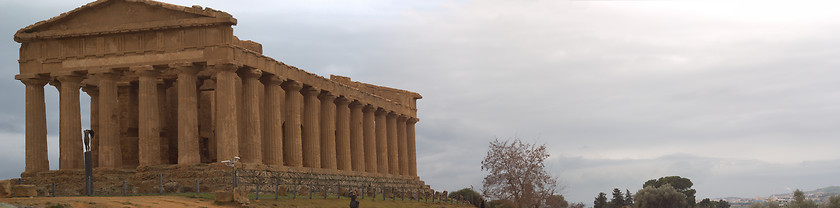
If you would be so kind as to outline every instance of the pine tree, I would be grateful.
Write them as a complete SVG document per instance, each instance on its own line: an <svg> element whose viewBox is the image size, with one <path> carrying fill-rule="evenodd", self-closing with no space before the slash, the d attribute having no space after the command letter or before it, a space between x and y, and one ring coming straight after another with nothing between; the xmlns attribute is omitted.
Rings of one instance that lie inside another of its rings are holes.
<svg viewBox="0 0 840 208"><path fill-rule="evenodd" d="M628 207L633 207L633 198L631 193L630 193L629 189L626 189L625 202L625 204L624 205Z"/></svg>
<svg viewBox="0 0 840 208"><path fill-rule="evenodd" d="M621 208L624 206L625 202L625 200L623 194L618 188L614 188L611 201L609 203L609 207L614 208Z"/></svg>
<svg viewBox="0 0 840 208"><path fill-rule="evenodd" d="M594 204L594 208L608 208L608 204L606 195L604 192L600 192L598 196L598 197L595 198Z"/></svg>

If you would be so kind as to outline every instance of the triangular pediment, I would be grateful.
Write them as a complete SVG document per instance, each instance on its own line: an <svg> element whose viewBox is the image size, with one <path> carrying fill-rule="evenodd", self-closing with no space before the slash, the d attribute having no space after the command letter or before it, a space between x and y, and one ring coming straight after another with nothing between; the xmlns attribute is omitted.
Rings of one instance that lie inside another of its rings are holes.
<svg viewBox="0 0 840 208"><path fill-rule="evenodd" d="M226 13L210 9L205 9L198 6L186 7L147 0L98 0L53 18L29 26L18 31L15 40L39 37L61 36L78 36L84 33L110 33L128 30L132 31L165 27L189 26L189 24L204 24L221 23L236 24L236 20Z"/></svg>

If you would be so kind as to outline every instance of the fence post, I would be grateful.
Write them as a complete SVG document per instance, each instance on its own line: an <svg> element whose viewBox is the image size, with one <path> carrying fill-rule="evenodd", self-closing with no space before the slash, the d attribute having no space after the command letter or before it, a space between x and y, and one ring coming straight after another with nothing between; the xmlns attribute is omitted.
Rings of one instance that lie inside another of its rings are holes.
<svg viewBox="0 0 840 208"><path fill-rule="evenodd" d="M327 193L329 189L329 186L327 185L322 185L323 197L325 200L327 197Z"/></svg>
<svg viewBox="0 0 840 208"><path fill-rule="evenodd" d="M163 194L164 192L163 182L163 178L162 174L159 174L159 194Z"/></svg>
<svg viewBox="0 0 840 208"><path fill-rule="evenodd" d="M196 187L196 195L198 196L200 192L200 184L199 180L197 180L195 181Z"/></svg>
<svg viewBox="0 0 840 208"><path fill-rule="evenodd" d="M279 199L279 189L280 187L278 185L278 179L275 178L274 182L275 188L275 200Z"/></svg>
<svg viewBox="0 0 840 208"><path fill-rule="evenodd" d="M401 195L401 200L404 201L405 195L405 188L402 188Z"/></svg>
<svg viewBox="0 0 840 208"><path fill-rule="evenodd" d="M312 182L309 182L309 199L312 199Z"/></svg>
<svg viewBox="0 0 840 208"><path fill-rule="evenodd" d="M56 192L56 184L54 183L52 183L52 194L51 192L52 197L55 197L56 195L55 190Z"/></svg>
<svg viewBox="0 0 840 208"><path fill-rule="evenodd" d="M340 199L341 195L341 188L340 181L337 185L337 198Z"/></svg>
<svg viewBox="0 0 840 208"><path fill-rule="evenodd" d="M127 194L127 183L124 179L123 184L123 196L126 196Z"/></svg>
<svg viewBox="0 0 840 208"><path fill-rule="evenodd" d="M294 184L293 187L294 187L293 190L293 199L297 199L296 198L297 184Z"/></svg>
<svg viewBox="0 0 840 208"><path fill-rule="evenodd" d="M383 202L384 201L386 200L386 196L385 189L384 185L381 185L382 194L383 198Z"/></svg>
<svg viewBox="0 0 840 208"><path fill-rule="evenodd" d="M258 182L257 181L256 188L256 193L255 200L259 200L260 187L260 183Z"/></svg>

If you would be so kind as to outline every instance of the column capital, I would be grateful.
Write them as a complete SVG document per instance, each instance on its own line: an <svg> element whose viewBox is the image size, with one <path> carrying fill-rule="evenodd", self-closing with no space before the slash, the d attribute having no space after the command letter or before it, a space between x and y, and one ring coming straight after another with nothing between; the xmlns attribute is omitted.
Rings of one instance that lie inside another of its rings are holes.
<svg viewBox="0 0 840 208"><path fill-rule="evenodd" d="M173 63L168 66L174 70L172 71L179 75L184 74L191 75L195 75L199 72L199 68L193 64L191 63L185 62L183 62L179 63Z"/></svg>
<svg viewBox="0 0 840 208"><path fill-rule="evenodd" d="M87 85L87 84L82 86L82 91L83 91L90 95L98 94L98 87L94 85Z"/></svg>
<svg viewBox="0 0 840 208"><path fill-rule="evenodd" d="M387 116L390 120L391 118L396 119L396 117L399 115L397 114L393 111L389 111L387 115Z"/></svg>
<svg viewBox="0 0 840 208"><path fill-rule="evenodd" d="M49 80L44 78L23 78L19 80L26 85L39 86L43 87L44 86L49 82Z"/></svg>
<svg viewBox="0 0 840 208"><path fill-rule="evenodd" d="M301 93L306 96L307 95L313 96L317 96L320 92L320 90L311 86L306 86L301 89Z"/></svg>
<svg viewBox="0 0 840 208"><path fill-rule="evenodd" d="M84 78L83 76L76 74L61 74L56 77L56 81L57 80L61 83L67 83L80 84L81 82Z"/></svg>
<svg viewBox="0 0 840 208"><path fill-rule="evenodd" d="M251 78L258 79L264 73L260 70L256 69L244 69L236 71L241 78Z"/></svg>
<svg viewBox="0 0 840 208"><path fill-rule="evenodd" d="M219 64L215 64L207 65L217 71L224 71L235 72L239 70L239 68L242 68L243 66L242 64L230 63L217 63Z"/></svg>
<svg viewBox="0 0 840 208"><path fill-rule="evenodd" d="M406 115L398 114L397 117L397 121L399 122L403 122L407 121L408 117Z"/></svg>
<svg viewBox="0 0 840 208"><path fill-rule="evenodd" d="M283 77L276 75L268 73L262 73L262 77L260 77L260 80L265 84L272 84L281 85L285 80Z"/></svg>
<svg viewBox="0 0 840 208"><path fill-rule="evenodd" d="M419 120L419 118L410 117L406 122L409 124L414 124L418 122Z"/></svg>
<svg viewBox="0 0 840 208"><path fill-rule="evenodd" d="M388 111L387 111L383 108L380 107L376 109L375 114L376 116L380 116L384 115L388 113Z"/></svg>
<svg viewBox="0 0 840 208"><path fill-rule="evenodd" d="M337 97L328 91L320 91L322 92L318 95L319 99L327 101L334 101L336 98Z"/></svg>
<svg viewBox="0 0 840 208"><path fill-rule="evenodd" d="M356 108L360 109L364 107L364 104L363 104L358 101L352 101L349 105L350 108L352 109L356 109Z"/></svg>
<svg viewBox="0 0 840 208"><path fill-rule="evenodd" d="M150 65L142 65L140 66L134 66L130 67L130 70L135 72L138 76L143 77L155 77L160 74L160 72Z"/></svg>
<svg viewBox="0 0 840 208"><path fill-rule="evenodd" d="M343 96L342 96L335 98L335 103L340 106L343 106L348 105L353 101Z"/></svg>
<svg viewBox="0 0 840 208"><path fill-rule="evenodd" d="M92 74L98 79L103 80L109 80L114 81L118 80L120 74L116 72L112 71L101 71L103 72L99 72Z"/></svg>
<svg viewBox="0 0 840 208"><path fill-rule="evenodd" d="M377 110L378 109L373 106L373 105L367 104L369 105L365 105L363 108L364 113L365 112L368 112Z"/></svg>
<svg viewBox="0 0 840 208"><path fill-rule="evenodd" d="M297 91L301 90L303 86L302 83L299 82L294 80L287 80L281 84L281 87L285 89L287 91Z"/></svg>

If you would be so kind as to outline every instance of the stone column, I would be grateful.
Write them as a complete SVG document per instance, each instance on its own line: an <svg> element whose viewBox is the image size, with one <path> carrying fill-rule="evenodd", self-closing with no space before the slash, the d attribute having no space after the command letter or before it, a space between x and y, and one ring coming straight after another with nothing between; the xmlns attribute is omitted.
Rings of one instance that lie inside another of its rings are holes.
<svg viewBox="0 0 840 208"><path fill-rule="evenodd" d="M399 161L398 159L400 169L399 174L404 176L408 175L408 149L406 133L406 123L407 117L400 114L396 120L398 147L398 155Z"/></svg>
<svg viewBox="0 0 840 208"><path fill-rule="evenodd" d="M337 169L336 158L336 106L334 102L336 97L328 92L324 91L319 94L320 102L320 148L321 168L328 169Z"/></svg>
<svg viewBox="0 0 840 208"><path fill-rule="evenodd" d="M177 121L171 121L174 119L169 119L172 109L177 107L168 104L168 97L167 92L173 81L164 78L158 85L158 101L159 117L161 121L160 128L162 132L160 139L160 156L161 164L171 164L170 145L171 141L176 141L177 133Z"/></svg>
<svg viewBox="0 0 840 208"><path fill-rule="evenodd" d="M243 140L240 143L240 148L241 162L248 163L262 164L262 136L260 98L265 92L261 90L263 85L258 79L262 74L261 70L249 69L247 70L241 70L239 74L243 81L242 92L243 103L242 109L244 113L242 124L244 124Z"/></svg>
<svg viewBox="0 0 840 208"><path fill-rule="evenodd" d="M217 151L218 161L230 160L234 157L239 157L238 140L238 117L237 113L236 88L236 72L240 66L235 64L221 64L219 65L211 66L215 72L214 76L216 81L216 131Z"/></svg>
<svg viewBox="0 0 840 208"><path fill-rule="evenodd" d="M263 163L267 165L283 165L283 122L285 93L281 86L283 79L275 75L267 74L263 77L262 81L265 87L264 103L263 134L262 143Z"/></svg>
<svg viewBox="0 0 840 208"><path fill-rule="evenodd" d="M376 138L377 160L378 172L382 174L386 174L390 173L388 149L387 126L387 111L381 108L380 108L375 111L375 126Z"/></svg>
<svg viewBox="0 0 840 208"><path fill-rule="evenodd" d="M119 124L120 124L118 115L117 92L118 90L116 82L118 78L117 74L109 72L105 72L96 75L99 81L99 124L100 130L95 136L99 138L100 147L99 160L99 167L110 168L116 168L122 166L122 158L120 142Z"/></svg>
<svg viewBox="0 0 840 208"><path fill-rule="evenodd" d="M320 103L318 96L321 90L311 87L306 87L301 90L304 100L303 132L302 133L303 159L303 167L321 168L320 151Z"/></svg>
<svg viewBox="0 0 840 208"><path fill-rule="evenodd" d="M83 148L81 132L81 120L79 98L82 77L74 74L66 74L57 76L60 101L59 111L60 115L59 142L59 170L80 169L84 167L83 154Z"/></svg>
<svg viewBox="0 0 840 208"><path fill-rule="evenodd" d="M138 150L140 166L151 166L161 164L160 148L161 144L160 139L160 112L158 98L157 77L159 73L149 65L131 68L139 77L139 107L138 127L139 129L139 145Z"/></svg>
<svg viewBox="0 0 840 208"><path fill-rule="evenodd" d="M82 86L82 90L88 94L90 98L90 104L89 102L90 110L90 115L89 119L90 129L97 133L98 133L99 129L99 124L98 115L99 117L98 108L99 98L98 87L90 85ZM98 160L99 149L99 145L98 138L99 137L95 136L91 138L90 137L91 155L92 164L94 168L98 167L99 159Z"/></svg>
<svg viewBox="0 0 840 208"><path fill-rule="evenodd" d="M363 120L363 113L362 111L363 105L357 102L350 103L350 134L352 169L354 171L358 171L362 172L366 170L364 159L364 147L363 128L362 124Z"/></svg>
<svg viewBox="0 0 840 208"><path fill-rule="evenodd" d="M300 91L302 88L302 83L291 80L290 81L284 82L282 86L286 93L285 102L285 121L284 128L285 130L283 147L284 149L283 154L283 158L285 166L302 167L302 147L301 116L300 111L302 99L302 95Z"/></svg>
<svg viewBox="0 0 840 208"><path fill-rule="evenodd" d="M389 173L395 175L400 174L399 157L398 152L399 146L397 141L396 116L395 112L390 112L387 116L387 136L389 163Z"/></svg>
<svg viewBox="0 0 840 208"><path fill-rule="evenodd" d="M366 105L363 109L363 126L364 147L365 165L366 163L365 171L371 173L378 173L377 152L376 139L375 135L374 113L376 109L371 105Z"/></svg>
<svg viewBox="0 0 840 208"><path fill-rule="evenodd" d="M178 63L171 66L177 74L178 106L178 164L191 164L200 163L199 145L198 136L198 117L197 77L198 69L191 63Z"/></svg>
<svg viewBox="0 0 840 208"><path fill-rule="evenodd" d="M26 85L25 110L26 117L25 130L25 172L30 173L45 171L49 171L49 166L47 142L47 134L44 91L44 86L49 82L45 79L29 78L19 80Z"/></svg>
<svg viewBox="0 0 840 208"><path fill-rule="evenodd" d="M417 118L411 118L407 120L406 132L408 147L408 162L409 176L417 177L416 155L415 132L415 123L419 121Z"/></svg>
<svg viewBox="0 0 840 208"><path fill-rule="evenodd" d="M340 170L352 170L351 150L350 139L350 110L349 105L351 101L344 97L340 97L335 100L337 117L336 124L336 150L337 168Z"/></svg>

